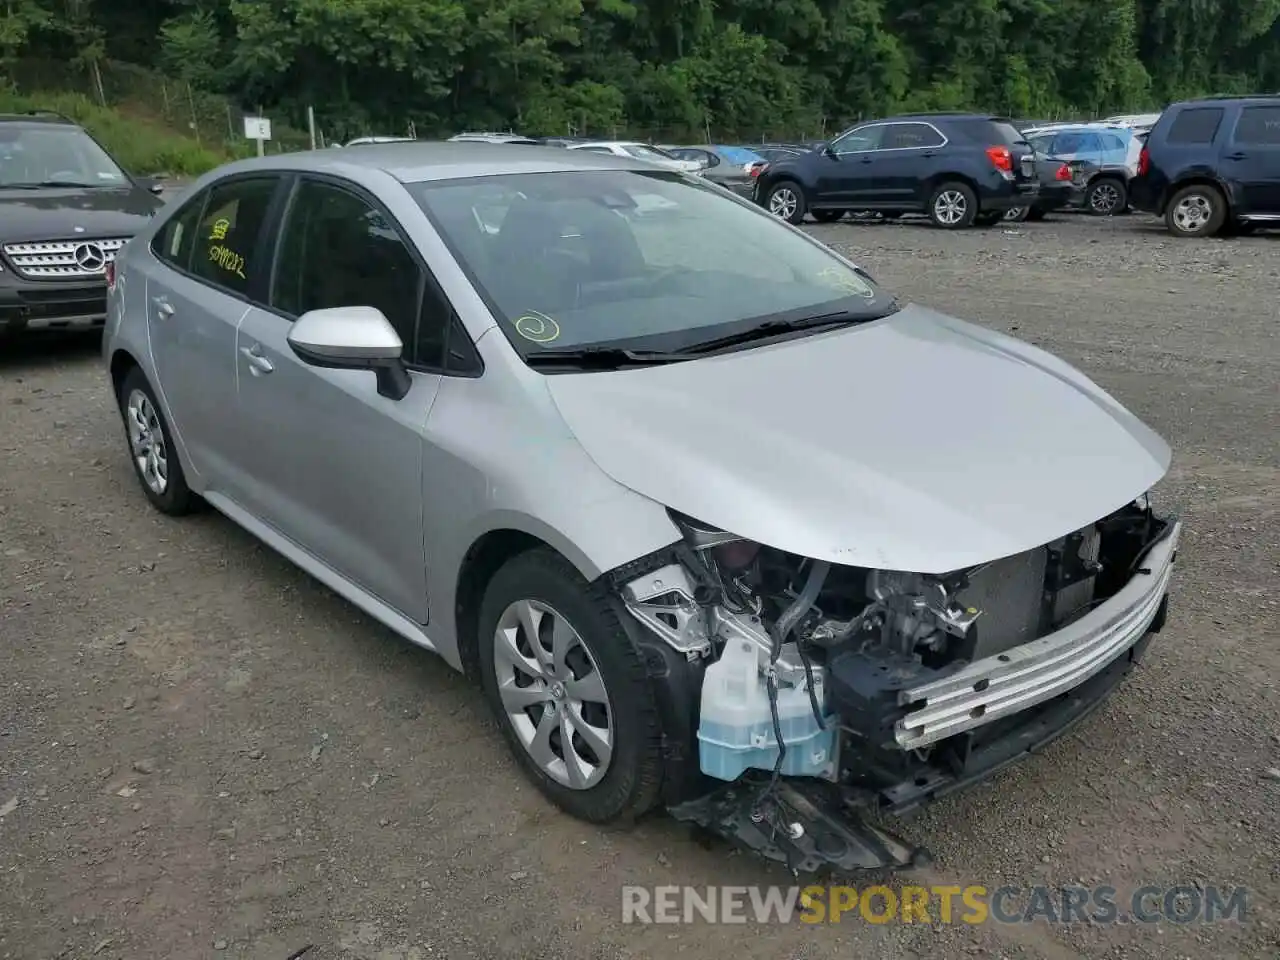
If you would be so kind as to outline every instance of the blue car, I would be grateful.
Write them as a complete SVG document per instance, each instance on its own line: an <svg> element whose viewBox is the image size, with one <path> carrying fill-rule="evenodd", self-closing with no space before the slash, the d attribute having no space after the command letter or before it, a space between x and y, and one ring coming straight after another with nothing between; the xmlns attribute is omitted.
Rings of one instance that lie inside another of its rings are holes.
<svg viewBox="0 0 1280 960"><path fill-rule="evenodd" d="M1137 164L1142 144L1140 139L1131 128L1093 124L1064 125L1025 129L1024 134L1039 155L1064 161L1076 172L1086 174L1074 198L1074 203L1094 215L1105 216L1126 212L1129 207L1129 183L1137 173Z"/></svg>

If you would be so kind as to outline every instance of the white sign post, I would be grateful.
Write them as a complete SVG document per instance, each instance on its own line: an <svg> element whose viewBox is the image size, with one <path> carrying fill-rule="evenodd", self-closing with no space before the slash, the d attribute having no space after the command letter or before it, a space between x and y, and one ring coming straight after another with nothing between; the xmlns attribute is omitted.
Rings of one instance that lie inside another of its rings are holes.
<svg viewBox="0 0 1280 960"><path fill-rule="evenodd" d="M264 156L264 144L271 139L271 123L268 118L262 117L244 116L244 134L247 139L255 140L257 144L257 153L259 157Z"/></svg>

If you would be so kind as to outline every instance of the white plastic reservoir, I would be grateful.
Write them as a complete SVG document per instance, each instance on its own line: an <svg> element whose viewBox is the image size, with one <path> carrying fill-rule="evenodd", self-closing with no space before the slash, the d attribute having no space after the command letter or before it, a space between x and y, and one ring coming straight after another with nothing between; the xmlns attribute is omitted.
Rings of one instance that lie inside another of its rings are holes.
<svg viewBox="0 0 1280 960"><path fill-rule="evenodd" d="M701 712L698 733L701 771L710 776L732 782L750 767L772 771L778 754L765 676L760 673L757 649L751 642L732 641L727 644L719 660L707 667L701 690ZM806 686L778 687L778 714L786 753L781 773L792 776L822 776L828 772L833 761L835 718L827 719L827 730L822 730L814 716ZM820 709L825 705L821 676L815 673L815 693Z"/></svg>

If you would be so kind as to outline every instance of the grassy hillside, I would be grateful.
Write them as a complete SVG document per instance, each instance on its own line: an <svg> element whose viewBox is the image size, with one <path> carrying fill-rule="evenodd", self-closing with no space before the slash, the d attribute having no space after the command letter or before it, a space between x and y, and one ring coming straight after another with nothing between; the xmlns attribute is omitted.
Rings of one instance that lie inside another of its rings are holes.
<svg viewBox="0 0 1280 960"><path fill-rule="evenodd" d="M130 172L137 175L166 174L177 176L194 176L232 159L228 152L204 146L153 121L130 115L121 108L102 107L80 94L68 93L17 95L0 91L0 113L36 110L51 110L61 113L82 124Z"/></svg>
<svg viewBox="0 0 1280 960"><path fill-rule="evenodd" d="M167 173L178 176L196 175L229 160L254 154L255 146L242 138L241 111L225 97L193 89L188 85L137 65L105 60L100 63L100 88L82 70L64 62L30 58L18 61L0 81L0 112L51 110L65 114L85 126L132 173L143 175ZM269 151L307 149L307 135L276 121L273 125L273 140L268 146Z"/></svg>

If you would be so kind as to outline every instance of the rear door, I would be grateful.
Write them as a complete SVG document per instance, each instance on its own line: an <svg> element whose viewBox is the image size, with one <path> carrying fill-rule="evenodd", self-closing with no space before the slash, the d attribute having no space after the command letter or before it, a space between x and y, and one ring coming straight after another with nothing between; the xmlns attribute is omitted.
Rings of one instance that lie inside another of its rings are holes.
<svg viewBox="0 0 1280 960"><path fill-rule="evenodd" d="M280 180L275 174L224 179L190 200L158 233L150 249L155 258L140 258L146 278L149 342L163 400L191 465L211 490L229 490L236 486L234 459L230 451L234 428L227 414L234 404L236 384L235 341L237 325L249 309L248 288L259 257L267 213Z"/></svg>
<svg viewBox="0 0 1280 960"><path fill-rule="evenodd" d="M1280 216L1280 106L1262 105L1247 105L1242 107L1230 137L1224 148L1222 168L1223 175L1231 184L1238 203L1237 213L1245 215Z"/></svg>

